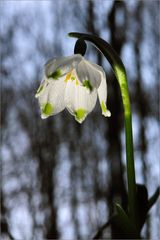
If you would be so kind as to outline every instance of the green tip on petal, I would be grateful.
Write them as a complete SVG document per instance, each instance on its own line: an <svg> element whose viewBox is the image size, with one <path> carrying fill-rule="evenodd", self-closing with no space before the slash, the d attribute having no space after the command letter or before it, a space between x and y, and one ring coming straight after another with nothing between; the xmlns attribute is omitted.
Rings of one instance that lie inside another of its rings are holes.
<svg viewBox="0 0 160 240"><path fill-rule="evenodd" d="M42 113L41 114L42 119L49 117L53 112L53 108L52 104L51 104L48 102L44 104L41 109Z"/></svg>
<svg viewBox="0 0 160 240"><path fill-rule="evenodd" d="M42 84L38 89L35 96L37 98L44 89L44 86Z"/></svg>
<svg viewBox="0 0 160 240"><path fill-rule="evenodd" d="M76 79L74 75L73 77L72 75L71 80L75 80Z"/></svg>
<svg viewBox="0 0 160 240"><path fill-rule="evenodd" d="M54 80L58 80L61 76L62 74L61 69L57 69L57 70L49 75L48 78L53 78Z"/></svg>
<svg viewBox="0 0 160 240"><path fill-rule="evenodd" d="M110 117L111 115L110 111L108 110L104 101L101 102L102 115L104 115L106 117Z"/></svg>
<svg viewBox="0 0 160 240"><path fill-rule="evenodd" d="M85 109L79 108L81 109L77 109L75 112L75 120L79 122L80 123L82 123L84 120L86 116L87 112Z"/></svg>
<svg viewBox="0 0 160 240"><path fill-rule="evenodd" d="M87 88L90 92L94 89L93 88L89 80L84 80L83 82L83 86Z"/></svg>

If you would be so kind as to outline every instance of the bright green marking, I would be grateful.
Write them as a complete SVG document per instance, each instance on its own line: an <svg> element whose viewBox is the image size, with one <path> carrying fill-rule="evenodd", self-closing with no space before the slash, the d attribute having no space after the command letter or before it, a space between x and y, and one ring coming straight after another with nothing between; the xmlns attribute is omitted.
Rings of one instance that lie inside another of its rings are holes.
<svg viewBox="0 0 160 240"><path fill-rule="evenodd" d="M75 80L75 76L73 76L72 75L71 80Z"/></svg>
<svg viewBox="0 0 160 240"><path fill-rule="evenodd" d="M83 82L83 86L90 90L90 93L93 89L93 88L89 80L84 80Z"/></svg>
<svg viewBox="0 0 160 240"><path fill-rule="evenodd" d="M85 109L81 108L80 108L76 110L75 113L75 119L79 122L81 123L84 119L86 115L87 111Z"/></svg>
<svg viewBox="0 0 160 240"><path fill-rule="evenodd" d="M53 113L53 108L52 104L51 104L48 102L42 106L42 112L43 114L48 116Z"/></svg>
<svg viewBox="0 0 160 240"><path fill-rule="evenodd" d="M103 100L101 103L101 106L102 112L106 113L107 111L106 105Z"/></svg>
<svg viewBox="0 0 160 240"><path fill-rule="evenodd" d="M44 88L42 84L38 89L36 94L39 94L43 89Z"/></svg>
<svg viewBox="0 0 160 240"><path fill-rule="evenodd" d="M49 75L48 78L52 78L56 80L62 75L62 73L61 69L57 69L57 70Z"/></svg>

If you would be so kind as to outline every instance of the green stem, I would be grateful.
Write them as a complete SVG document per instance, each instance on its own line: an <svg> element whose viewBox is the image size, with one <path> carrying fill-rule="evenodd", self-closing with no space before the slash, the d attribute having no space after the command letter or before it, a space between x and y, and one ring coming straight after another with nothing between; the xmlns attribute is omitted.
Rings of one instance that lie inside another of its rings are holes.
<svg viewBox="0 0 160 240"><path fill-rule="evenodd" d="M133 146L132 125L132 116L130 102L126 73L125 68L120 58L114 50L107 42L100 38L94 35L93 35L74 32L68 34L70 37L81 38L88 41L92 42L104 55L110 63L117 79L120 87L121 93L124 109L125 127L126 141L126 148L127 170L128 192L129 208L129 212L130 218L133 224L136 225L136 216L137 212L136 201L136 189L135 172L134 161Z"/></svg>

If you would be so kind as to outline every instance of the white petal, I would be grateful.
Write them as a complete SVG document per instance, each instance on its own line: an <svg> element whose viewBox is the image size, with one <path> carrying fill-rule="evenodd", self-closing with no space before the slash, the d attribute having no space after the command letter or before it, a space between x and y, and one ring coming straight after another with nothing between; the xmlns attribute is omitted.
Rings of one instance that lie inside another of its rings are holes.
<svg viewBox="0 0 160 240"><path fill-rule="evenodd" d="M53 59L49 61L45 64L45 74L47 77L48 78L52 78L56 80L60 77L64 75L70 71L77 66L77 64L81 61L82 57L80 54L75 54L73 55L68 57L64 57L55 59Z"/></svg>
<svg viewBox="0 0 160 240"><path fill-rule="evenodd" d="M46 79L44 78L41 82L41 83L35 95L36 99L37 98L42 94L46 87L48 83L48 79Z"/></svg>
<svg viewBox="0 0 160 240"><path fill-rule="evenodd" d="M101 74L101 83L98 89L98 96L102 112L102 116L103 115L106 117L110 117L111 115L110 111L108 110L106 106L107 96L107 89L106 76L104 70Z"/></svg>
<svg viewBox="0 0 160 240"><path fill-rule="evenodd" d="M83 58L83 59L78 65L76 69L78 77L82 84L83 85L91 91L95 88L98 88L101 82L101 75L99 70L91 63Z"/></svg>
<svg viewBox="0 0 160 240"><path fill-rule="evenodd" d="M39 103L41 110L41 116L43 119L49 117L49 116L57 114L63 110L64 110L65 107L64 96L66 85L65 81L65 77L61 78L60 77L59 81L48 81L47 85L43 92L38 97Z"/></svg>
<svg viewBox="0 0 160 240"><path fill-rule="evenodd" d="M65 103L66 107L71 114L75 116L75 120L81 123L85 120L86 116L92 111L95 106L97 98L97 90L95 89L90 93L87 92L85 87L81 86L80 82L79 81L76 75L76 79L71 81L68 81L67 84L65 94Z"/></svg>
<svg viewBox="0 0 160 240"><path fill-rule="evenodd" d="M103 69L100 65L90 62L90 64L100 72L100 73L105 74L104 70Z"/></svg>

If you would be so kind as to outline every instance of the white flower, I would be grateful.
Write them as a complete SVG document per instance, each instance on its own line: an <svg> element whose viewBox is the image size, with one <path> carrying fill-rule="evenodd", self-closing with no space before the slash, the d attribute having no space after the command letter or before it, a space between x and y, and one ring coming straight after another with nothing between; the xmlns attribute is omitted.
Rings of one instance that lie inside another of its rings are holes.
<svg viewBox="0 0 160 240"><path fill-rule="evenodd" d="M83 57L79 54L75 54L69 57L58 58L54 60L51 60L45 64L45 68L44 79L41 83L39 87L35 96L39 100L39 104L41 109L41 115L42 119L46 118L53 115L57 114L66 108L75 118L79 123L82 123L88 114L92 111L95 106L97 98L97 93L98 96L103 116L111 116L109 109L108 111L106 106L107 94L107 90L106 79L104 71L100 66L92 63L88 61Z"/></svg>

